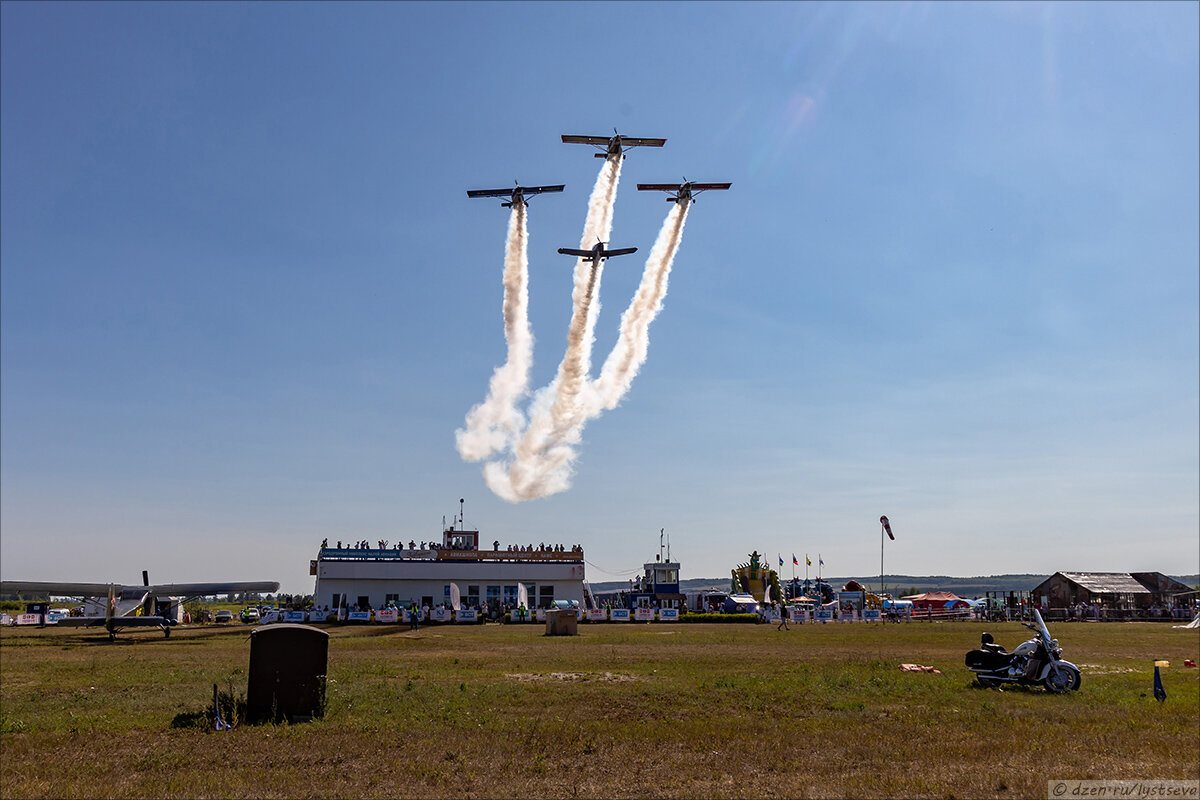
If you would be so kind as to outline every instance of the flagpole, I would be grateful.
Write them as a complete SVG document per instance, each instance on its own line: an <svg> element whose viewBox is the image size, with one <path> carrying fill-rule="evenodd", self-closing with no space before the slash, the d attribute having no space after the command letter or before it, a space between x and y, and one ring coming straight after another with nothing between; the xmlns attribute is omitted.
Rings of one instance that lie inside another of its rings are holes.
<svg viewBox="0 0 1200 800"><path fill-rule="evenodd" d="M884 591L884 526L881 521L881 555L880 588L880 601L882 602Z"/></svg>

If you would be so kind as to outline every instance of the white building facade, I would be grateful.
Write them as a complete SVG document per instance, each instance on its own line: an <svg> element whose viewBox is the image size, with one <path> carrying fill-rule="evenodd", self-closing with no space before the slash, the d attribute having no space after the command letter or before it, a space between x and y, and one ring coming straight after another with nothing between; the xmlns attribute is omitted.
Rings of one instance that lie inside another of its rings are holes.
<svg viewBox="0 0 1200 800"><path fill-rule="evenodd" d="M315 575L314 604L319 608L381 609L390 605L398 607L452 605L456 593L462 608L518 606L523 584L529 608L550 608L554 601L573 601L583 608L585 579L583 549L552 546L479 550L477 531L457 531L452 528L445 532L441 547L380 549L322 548L317 559L310 564L310 572Z"/></svg>

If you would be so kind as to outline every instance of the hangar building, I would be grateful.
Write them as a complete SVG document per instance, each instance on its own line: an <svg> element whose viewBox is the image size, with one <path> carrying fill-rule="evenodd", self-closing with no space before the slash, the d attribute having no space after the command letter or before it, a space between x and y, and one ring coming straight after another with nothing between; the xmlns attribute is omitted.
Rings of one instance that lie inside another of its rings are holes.
<svg viewBox="0 0 1200 800"><path fill-rule="evenodd" d="M1190 592L1192 588L1159 572L1120 573L1094 572L1057 572L1032 590L1032 596L1046 608L1062 608L1078 603L1099 604L1118 609L1144 609L1156 604L1169 604L1175 594Z"/></svg>

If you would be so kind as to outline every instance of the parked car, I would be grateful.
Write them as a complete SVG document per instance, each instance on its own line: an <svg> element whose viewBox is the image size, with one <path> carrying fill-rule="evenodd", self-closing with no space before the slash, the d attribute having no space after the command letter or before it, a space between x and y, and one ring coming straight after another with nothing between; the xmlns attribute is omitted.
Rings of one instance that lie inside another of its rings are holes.
<svg viewBox="0 0 1200 800"><path fill-rule="evenodd" d="M231 623L233 620L233 616L232 612L226 609L221 609L216 611L213 620L216 623Z"/></svg>
<svg viewBox="0 0 1200 800"><path fill-rule="evenodd" d="M260 618L260 613L258 609L254 607L249 607L242 610L240 616L242 622L247 624L258 621Z"/></svg>

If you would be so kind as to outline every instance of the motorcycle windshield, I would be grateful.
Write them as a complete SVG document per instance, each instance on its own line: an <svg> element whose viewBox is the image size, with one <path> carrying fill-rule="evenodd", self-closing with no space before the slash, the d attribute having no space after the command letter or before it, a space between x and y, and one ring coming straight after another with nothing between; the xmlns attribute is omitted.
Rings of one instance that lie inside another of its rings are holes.
<svg viewBox="0 0 1200 800"><path fill-rule="evenodd" d="M1039 629L1041 635L1047 643L1051 641L1051 637L1039 611L1035 608L1033 611L1034 617Z"/></svg>

